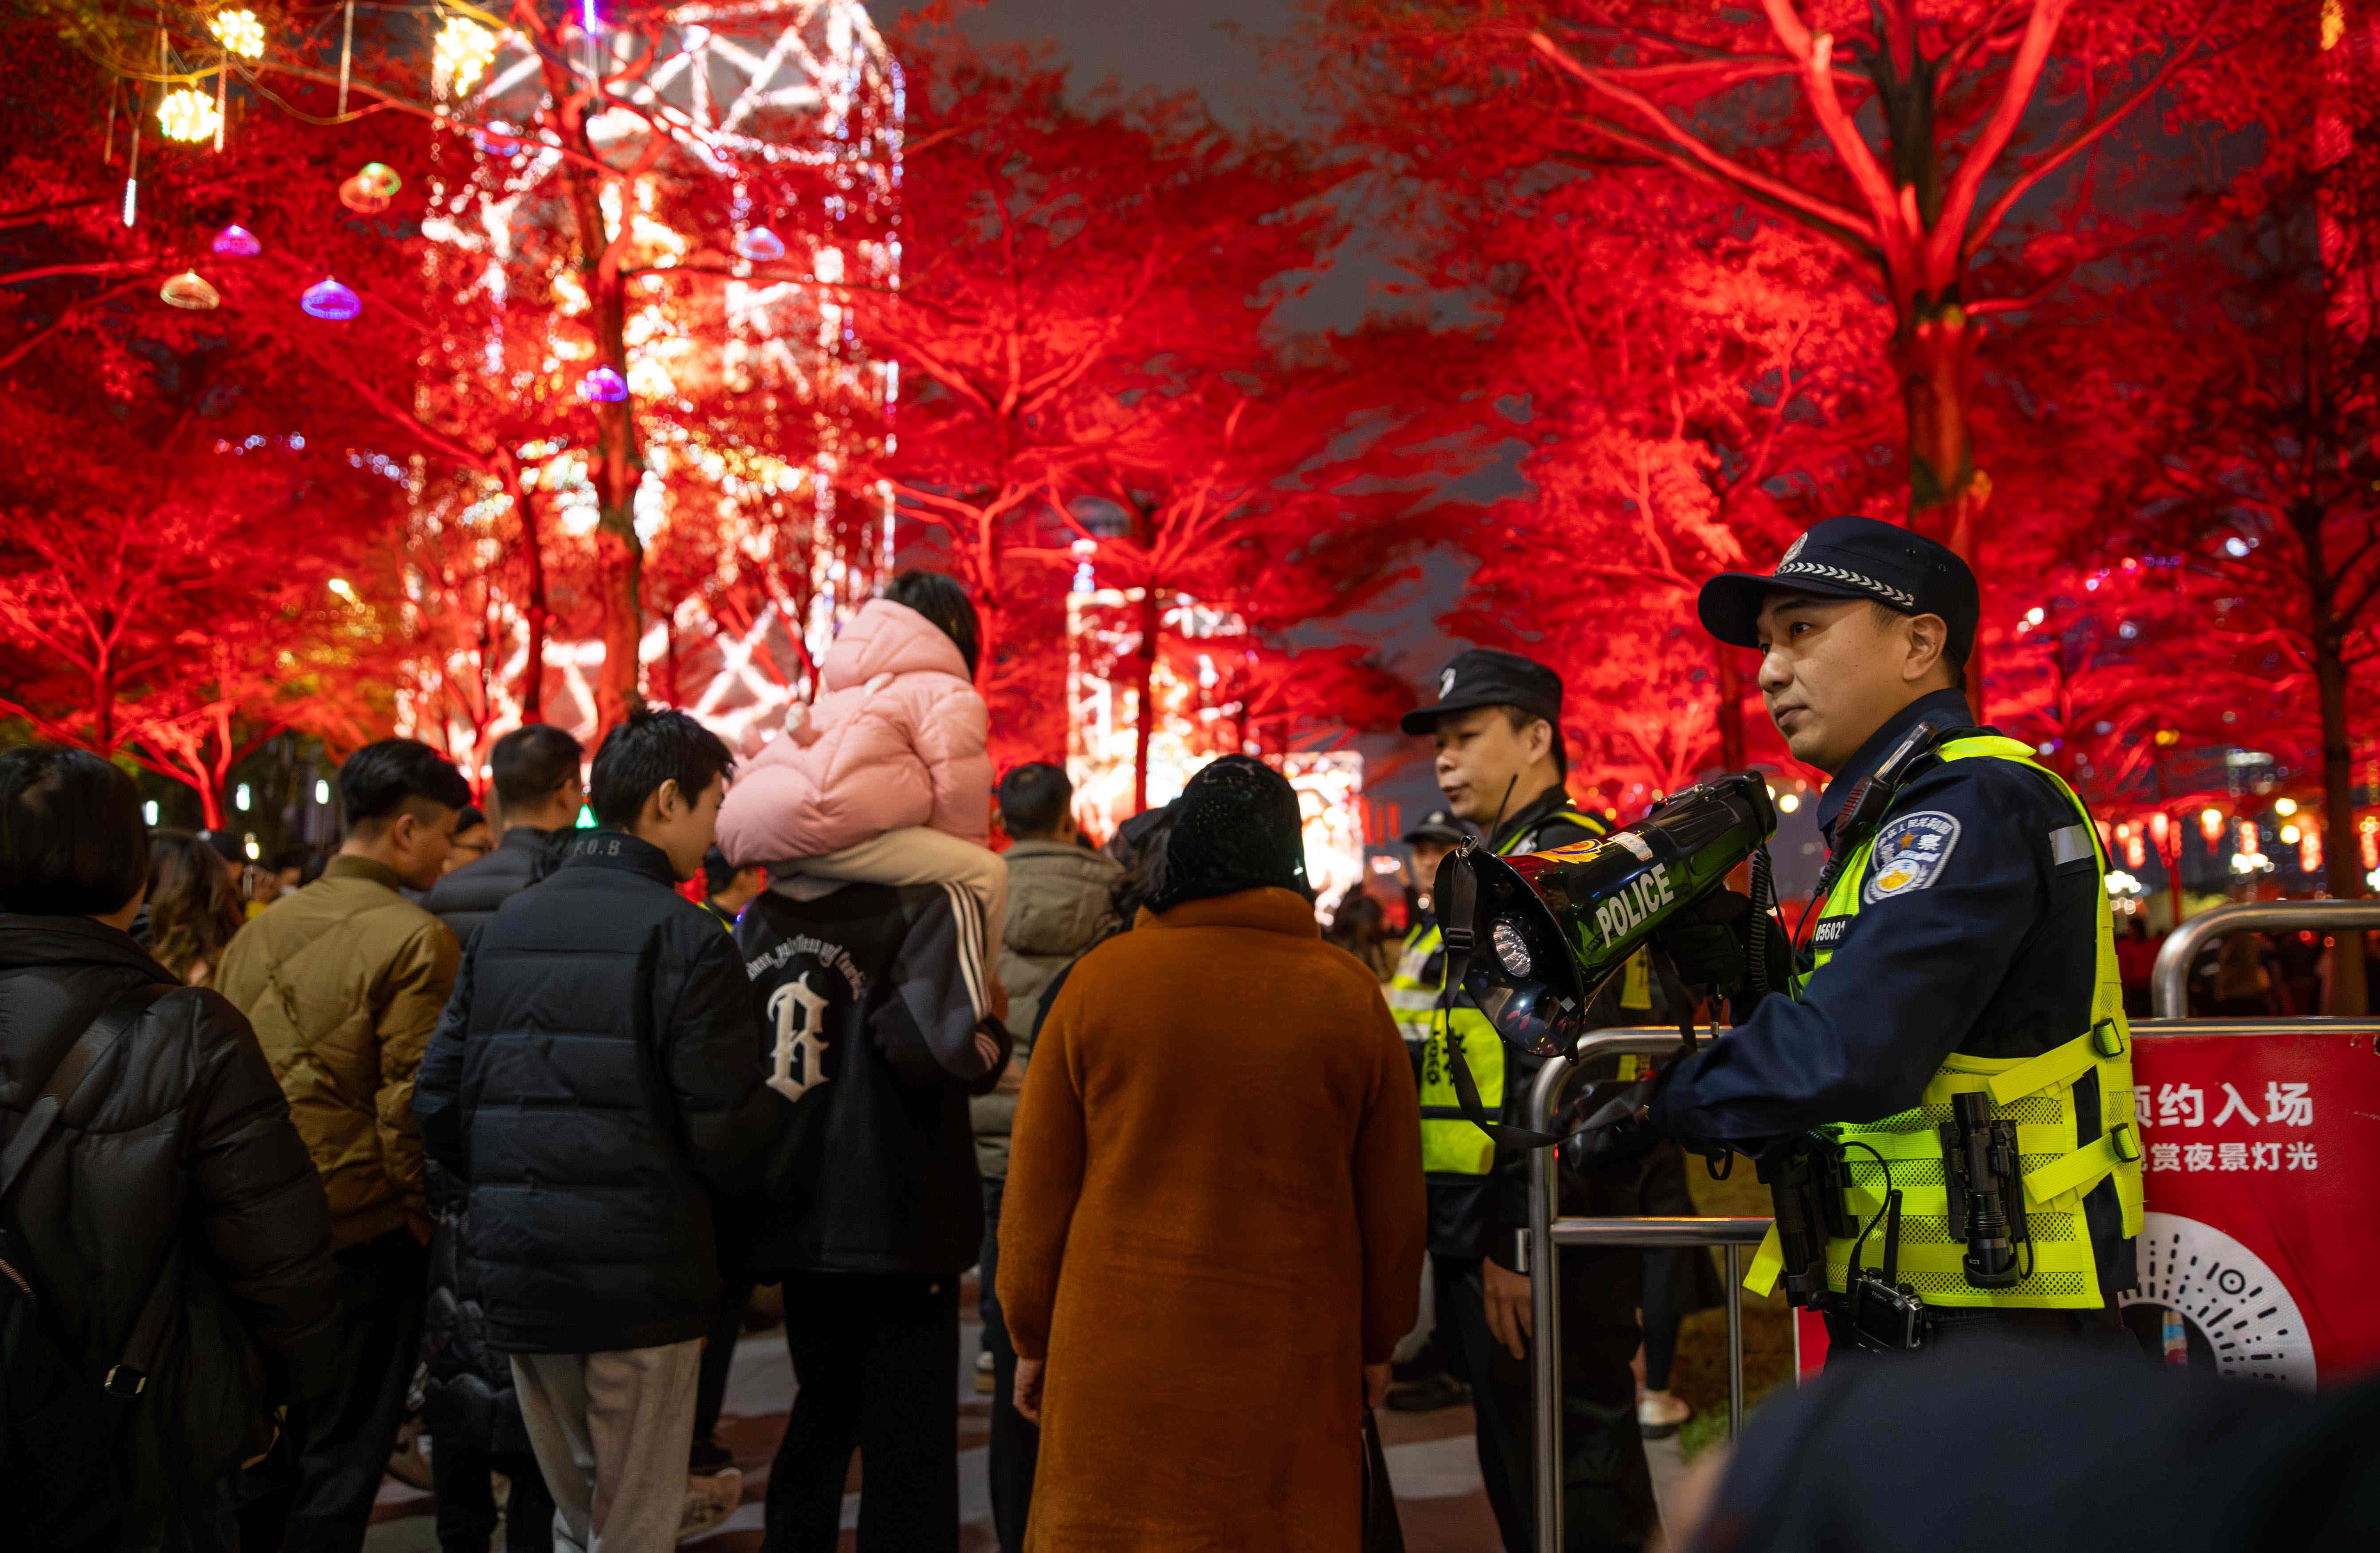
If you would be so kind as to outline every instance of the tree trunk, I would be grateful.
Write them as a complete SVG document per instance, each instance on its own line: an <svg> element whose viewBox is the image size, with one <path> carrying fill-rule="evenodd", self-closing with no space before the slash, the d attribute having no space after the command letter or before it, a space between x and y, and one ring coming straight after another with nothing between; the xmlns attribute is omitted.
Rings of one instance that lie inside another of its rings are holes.
<svg viewBox="0 0 2380 1553"><path fill-rule="evenodd" d="M1903 323L1890 349L1903 400L1911 488L1911 524L1934 534L1979 574L1979 522L1992 490L1987 476L1973 465L1970 412L1975 353L1984 333L1955 302L1931 303L1920 300L1913 318ZM1984 657L1980 635L1965 667L1967 697L1980 722L1988 720L1985 700Z"/></svg>
<svg viewBox="0 0 2380 1553"><path fill-rule="evenodd" d="M2352 900L2364 895L2353 806L2351 748L2347 704L2348 675L2343 655L2345 635L2334 612L2337 580L2329 572L2323 544L2323 510L2308 500L2296 504L2289 520L2298 532L2309 610L2310 639L2317 690L2323 746L2326 890L2334 900ZM2328 1014L2361 1016L2368 1008L2363 931L2336 931Z"/></svg>
<svg viewBox="0 0 2380 1553"><path fill-rule="evenodd" d="M1150 749L1156 719L1154 674L1161 640L1162 607L1158 589L1153 584L1143 587L1140 612L1138 651L1136 655L1136 693L1135 746L1134 813L1148 809Z"/></svg>
<svg viewBox="0 0 2380 1553"><path fill-rule="evenodd" d="M541 537L531 494L523 487L517 470L507 462L505 476L507 486L522 528L528 598L526 616L527 636L520 705L523 723L542 722L543 657L550 622L546 571L542 554Z"/></svg>
<svg viewBox="0 0 2380 1553"><path fill-rule="evenodd" d="M1746 748L1742 710L1743 688L1739 649L1724 643L1714 648L1718 692L1717 721L1721 747L1721 763L1724 770L1733 771L1745 769Z"/></svg>

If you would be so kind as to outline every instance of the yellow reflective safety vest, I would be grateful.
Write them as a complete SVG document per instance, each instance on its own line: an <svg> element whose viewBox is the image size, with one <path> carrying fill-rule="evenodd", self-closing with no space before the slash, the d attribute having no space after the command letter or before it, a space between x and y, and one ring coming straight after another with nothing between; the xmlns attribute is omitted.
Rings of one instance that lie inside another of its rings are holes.
<svg viewBox="0 0 2380 1553"><path fill-rule="evenodd" d="M1890 1183L1902 1195L1897 1278L1929 1304L1948 1307L2096 1308L2105 1304L2082 1199L2104 1180L2114 1179L2126 1237L2139 1234L2142 1218L2142 1152L2130 1061L2131 1038L2123 1008L2109 901L2098 891L2095 986L2088 1027L2058 1047L2028 1059L1986 1059L1954 1052L1936 1070L1914 1109L1880 1120L1829 1128L1846 1147L1847 1208L1864 1227L1884 1204L1886 1170L1868 1149L1890 1162ZM2018 1250L2026 1276L2007 1290L1974 1289L1961 1271L1965 1244L1952 1234L1939 1126L1952 1118L1951 1096L1969 1090L1988 1093L1994 1116L2015 1122L2030 1240ZM2075 807L2104 877L2107 862L2088 809L2064 781L2034 759L2030 746L2004 736L1980 735L1948 741L1937 751L1944 759L1993 758L2017 761L2048 776ZM1850 916L1860 911L1874 835L1863 841L1829 892L1821 916ZM1779 1237L1772 1227L1743 1282L1766 1296L1782 1270ZM2075 1098L2077 1081L2095 1071L2101 1113L2095 1137L2082 1142ZM1839 1292L1846 1289L1854 1241L1838 1238L1828 1244L1828 1287ZM1882 1225L1868 1239L1864 1261L1881 1264ZM1813 977L1822 976L1833 951L1818 949Z"/></svg>
<svg viewBox="0 0 2380 1553"><path fill-rule="evenodd" d="M1425 1174L1487 1175L1494 1164L1495 1144L1463 1114L1453 1085L1448 1053L1449 1039L1458 1040L1487 1114L1500 1117L1506 1094L1506 1048L1487 1017L1475 1009L1455 1007L1450 1022L1439 1008L1443 984L1442 936L1434 922L1410 934L1389 991L1390 1010L1407 1040L1423 1044L1420 1083L1422 1159ZM1609 833L1606 822L1575 810L1560 809L1547 815L1498 847L1499 855L1512 855L1544 825L1559 820L1573 824L1598 837Z"/></svg>

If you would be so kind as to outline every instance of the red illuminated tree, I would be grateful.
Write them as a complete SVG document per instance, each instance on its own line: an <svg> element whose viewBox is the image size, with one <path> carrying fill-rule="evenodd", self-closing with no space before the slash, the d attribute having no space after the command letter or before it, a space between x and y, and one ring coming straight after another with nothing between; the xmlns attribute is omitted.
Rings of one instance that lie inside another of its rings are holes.
<svg viewBox="0 0 2380 1553"><path fill-rule="evenodd" d="M2088 217L2102 182L2089 154L2145 104L2185 86L2193 69L2208 81L2234 81L2273 63L2261 52L2279 30L2263 8L2212 0L2065 0L1803 6L1791 0L1654 9L1622 0L1432 7L1344 0L1325 14L1354 39L1379 46L1390 70L1423 96L1460 88L1502 96L1532 59L1553 76L1560 114L1509 152L1558 167L1669 168L1827 243L1858 265L1888 310L1876 344L1899 387L1911 512L1972 559L1989 485L1973 445L1973 396L1985 318L2021 311L2091 251ZM2011 218L2060 196L2063 212L2051 230Z"/></svg>

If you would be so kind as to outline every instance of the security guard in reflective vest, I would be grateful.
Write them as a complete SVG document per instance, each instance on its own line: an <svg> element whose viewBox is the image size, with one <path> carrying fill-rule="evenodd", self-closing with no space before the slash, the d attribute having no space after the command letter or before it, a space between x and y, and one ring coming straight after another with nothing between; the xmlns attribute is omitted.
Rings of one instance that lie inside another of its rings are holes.
<svg viewBox="0 0 2380 1553"><path fill-rule="evenodd" d="M1516 1125L1539 1060L1507 1049L1482 1014L1465 1005L1437 1014L1442 959L1435 923L1409 944L1390 994L1410 1039L1417 1019L1425 1037L1420 1090L1438 1339L1474 1393L1478 1456L1487 1493L1509 1553L1531 1549L1530 1281L1520 1267L1518 1238L1526 1222L1527 1191L1522 1155L1503 1153L1460 1110L1447 1058L1448 1041L1459 1039L1486 1110ZM1550 669L1516 654L1485 649L1461 653L1439 674L1437 700L1404 716L1403 731L1436 738L1436 775L1453 815L1493 832L1487 841L1501 855L1545 850L1608 833L1607 822L1574 807L1564 789L1568 765L1560 728L1563 685ZM1568 1493L1564 1521L1571 1548L1636 1548L1654 1523L1650 1480L1636 1422L1631 1362L1638 1343L1639 1257L1631 1250L1566 1251L1562 1277ZM1642 1211L1633 1190L1641 1166L1612 1172L1563 1172L1564 1211L1626 1215ZM1607 998L1596 1024L1618 1023L1616 1001Z"/></svg>
<svg viewBox="0 0 2380 1553"><path fill-rule="evenodd" d="M2099 836L2082 800L2023 744L1976 726L1959 683L1977 629L1978 594L1973 573L1948 549L1891 524L1850 516L1821 522L1794 542L1772 575L1722 574L1704 587L1699 615L1715 637L1763 652L1758 682L1772 718L1795 756L1831 774L1816 813L1831 847L1800 985L1749 986L1749 923L1771 935L1767 966L1788 959L1770 918L1690 922L1661 937L1687 976L1734 992L1741 1022L1724 1039L1671 1067L1626 1126L1755 1156L1776 1201L1779 1223L1745 1281L1763 1293L1782 1280L1795 1302L1822 1308L1838 1348L1893 1352L2008 1335L2117 1335L2116 1295L2134 1286L2142 1150Z"/></svg>
<svg viewBox="0 0 2380 1553"><path fill-rule="evenodd" d="M1439 998L1443 955L1433 895L1437 868L1446 856L1474 836L1472 831L1448 809L1437 809L1400 837L1411 853L1413 883L1407 895L1412 904L1412 921L1401 947L1399 961L1390 982L1389 1006L1415 1063L1416 1084Z"/></svg>

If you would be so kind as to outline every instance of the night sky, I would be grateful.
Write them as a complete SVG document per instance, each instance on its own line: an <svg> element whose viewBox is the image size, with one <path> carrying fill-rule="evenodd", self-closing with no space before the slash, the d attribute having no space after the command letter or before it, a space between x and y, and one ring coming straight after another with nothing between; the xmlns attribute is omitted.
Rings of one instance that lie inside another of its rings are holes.
<svg viewBox="0 0 2380 1553"><path fill-rule="evenodd" d="M1122 91L1196 90L1227 122L1324 127L1311 114L1294 73L1266 62L1267 46L1289 36L1296 16L1285 0L992 0L963 15L962 30L982 42L1050 42L1069 66L1077 90L1087 93L1111 81ZM1362 641L1379 649L1406 681L1419 686L1463 643L1450 641L1433 623L1460 596L1465 567L1456 557L1433 557L1422 586L1403 589L1384 611L1353 618L1320 639ZM1439 801L1421 743L1392 734L1362 738L1370 795L1400 804L1408 824ZM1378 279L1390 273L1392 261L1359 242L1321 282L1297 322L1327 329L1361 320ZM921 6L875 7L881 20Z"/></svg>

